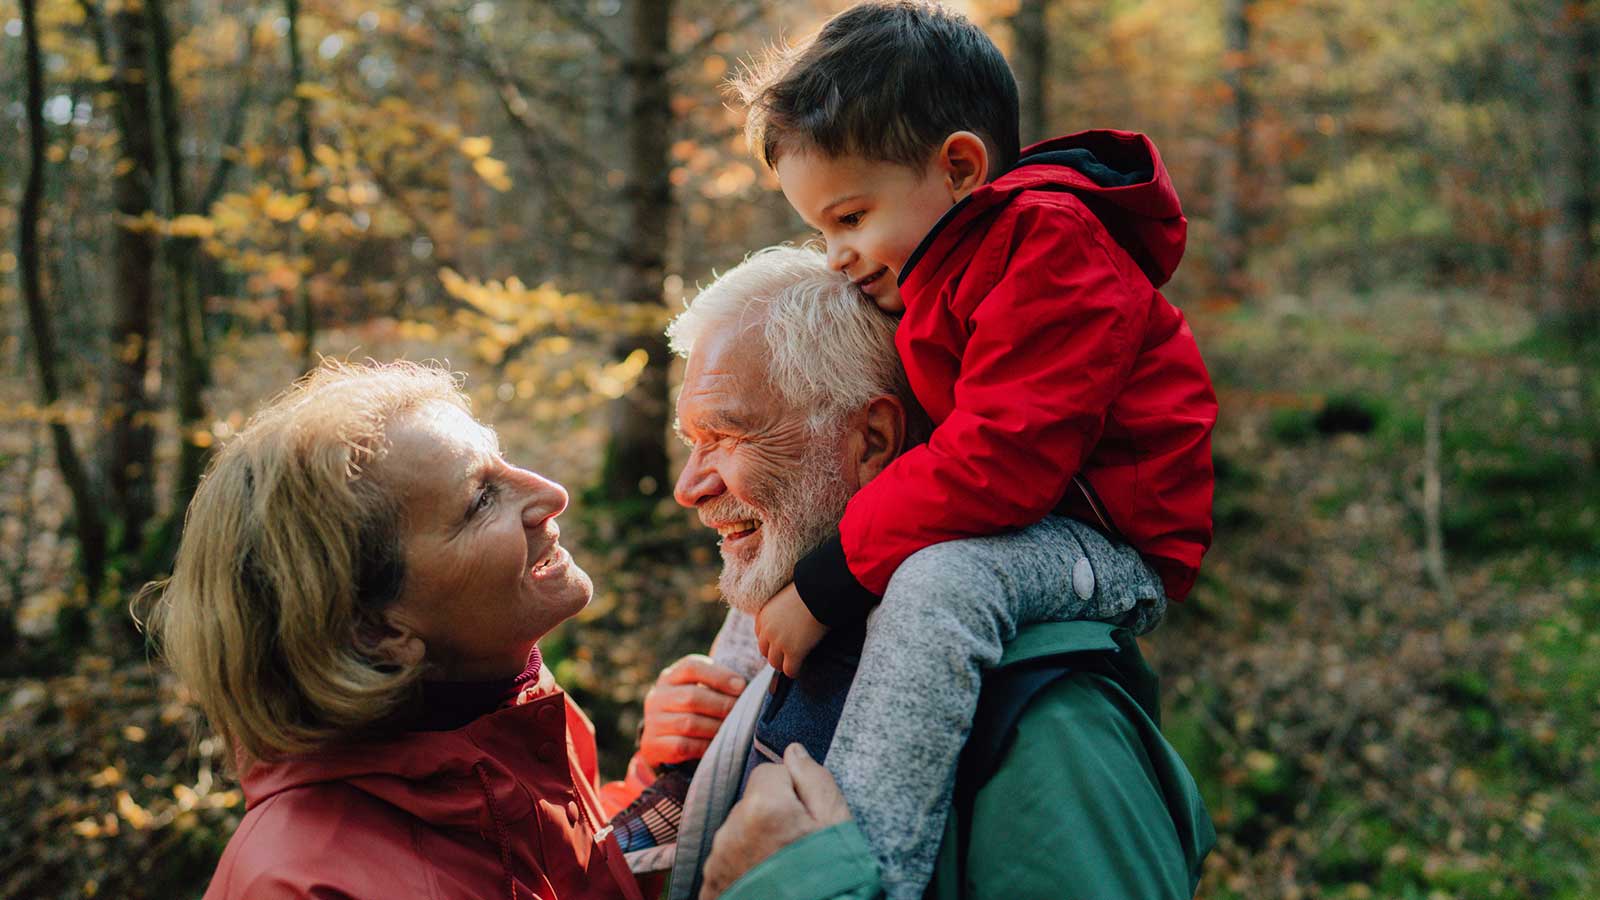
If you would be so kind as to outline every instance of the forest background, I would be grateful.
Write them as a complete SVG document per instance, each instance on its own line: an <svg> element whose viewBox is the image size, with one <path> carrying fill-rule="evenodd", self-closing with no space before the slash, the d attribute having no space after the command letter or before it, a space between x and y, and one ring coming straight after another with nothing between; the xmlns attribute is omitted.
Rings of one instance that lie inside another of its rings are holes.
<svg viewBox="0 0 1600 900"><path fill-rule="evenodd" d="M0 0L0 723L0 897L198 897L243 805L214 741L128 616L130 596L169 565L184 509L209 452L318 357L448 359L516 461L566 482L577 498L564 523L598 588L592 608L545 641L546 656L596 720L611 775L629 753L642 695L664 663L705 646L721 616L714 537L669 498L677 450L668 440L672 369L659 328L696 288L758 246L808 237L745 142L720 87L736 66L777 38L805 35L844 3L819 0L280 0ZM1222 838L1201 888L1203 897L1584 898L1600 892L1600 296L1599 3L1594 0L971 0L958 4L1006 49L1023 88L1025 141L1093 126L1146 131L1162 149L1191 221L1189 256L1166 294L1190 316L1219 388L1217 535L1198 589L1144 645L1164 677L1165 728L1197 774Z"/></svg>

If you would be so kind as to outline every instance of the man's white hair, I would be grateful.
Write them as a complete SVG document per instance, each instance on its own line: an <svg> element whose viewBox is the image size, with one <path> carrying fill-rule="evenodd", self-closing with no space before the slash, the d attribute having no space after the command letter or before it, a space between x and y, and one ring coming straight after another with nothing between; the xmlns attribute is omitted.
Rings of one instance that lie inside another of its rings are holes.
<svg viewBox="0 0 1600 900"><path fill-rule="evenodd" d="M839 423L842 416L864 407L872 398L890 394L914 406L894 344L895 319L878 309L846 276L829 268L822 253L808 247L776 246L752 252L745 260L710 283L668 326L667 333L673 353L688 358L697 342L712 329L731 324L760 332L769 355L768 373L771 383L794 408L806 411L811 429L819 433Z"/></svg>

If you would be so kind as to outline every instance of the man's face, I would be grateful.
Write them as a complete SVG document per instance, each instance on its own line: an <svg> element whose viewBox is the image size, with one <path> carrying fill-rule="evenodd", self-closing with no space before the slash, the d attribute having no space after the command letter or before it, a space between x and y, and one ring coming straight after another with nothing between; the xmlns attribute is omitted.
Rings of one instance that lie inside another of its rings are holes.
<svg viewBox="0 0 1600 900"><path fill-rule="evenodd" d="M835 157L799 148L780 156L775 168L784 196L804 221L818 230L826 244L828 266L845 274L886 313L899 314L905 310L896 284L905 264L920 242L956 201L941 168L933 163L915 170L904 165L849 156Z"/></svg>
<svg viewBox="0 0 1600 900"><path fill-rule="evenodd" d="M677 406L678 432L692 450L675 487L675 498L685 507L696 509L703 523L719 532L724 566L719 586L729 604L752 614L792 579L794 563L824 539L836 525L854 488L843 470L844 432L814 435L804 413L791 407L769 382L763 364L764 348L760 334L725 324L700 337L688 360Z"/></svg>

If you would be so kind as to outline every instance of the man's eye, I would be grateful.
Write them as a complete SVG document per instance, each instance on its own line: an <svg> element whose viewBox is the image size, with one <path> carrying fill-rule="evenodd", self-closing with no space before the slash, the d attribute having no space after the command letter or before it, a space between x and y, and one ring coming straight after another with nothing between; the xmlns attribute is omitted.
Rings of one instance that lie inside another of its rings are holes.
<svg viewBox="0 0 1600 900"><path fill-rule="evenodd" d="M469 512L469 517L478 514L491 506L498 495L500 490L500 485L494 482L484 483Z"/></svg>

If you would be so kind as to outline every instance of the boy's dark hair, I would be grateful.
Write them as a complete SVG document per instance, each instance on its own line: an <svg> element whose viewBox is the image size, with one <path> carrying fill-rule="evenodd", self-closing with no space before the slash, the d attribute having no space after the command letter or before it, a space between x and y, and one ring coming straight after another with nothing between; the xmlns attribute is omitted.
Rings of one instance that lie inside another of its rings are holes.
<svg viewBox="0 0 1600 900"><path fill-rule="evenodd" d="M828 21L814 38L748 69L731 84L748 106L747 139L770 167L789 149L811 148L833 157L848 155L921 167L949 134L965 130L983 137L991 150L990 174L1008 169L1019 156L1019 102L1016 82L1001 52L984 33L965 18L934 3L917 0L876 0L849 8Z"/></svg>

